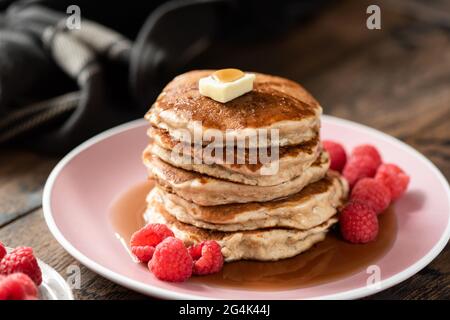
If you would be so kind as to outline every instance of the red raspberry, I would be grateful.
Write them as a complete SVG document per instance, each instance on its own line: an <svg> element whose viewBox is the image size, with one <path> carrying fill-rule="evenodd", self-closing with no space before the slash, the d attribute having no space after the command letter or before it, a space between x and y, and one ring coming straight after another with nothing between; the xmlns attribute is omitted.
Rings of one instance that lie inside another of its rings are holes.
<svg viewBox="0 0 450 320"><path fill-rule="evenodd" d="M224 261L220 245L215 241L204 241L199 244L193 246L189 248L189 252L192 257L194 261L193 274L198 275L204 275L219 272L222 268Z"/></svg>
<svg viewBox="0 0 450 320"><path fill-rule="evenodd" d="M198 260L202 255L202 249L204 242L202 242L196 245L193 245L188 248L188 251L193 260L194 261Z"/></svg>
<svg viewBox="0 0 450 320"><path fill-rule="evenodd" d="M0 262L7 253L5 246L0 242Z"/></svg>
<svg viewBox="0 0 450 320"><path fill-rule="evenodd" d="M132 253L135 255L140 262L146 263L151 260L156 246L167 237L173 237L174 235L172 231L164 224L149 224L134 233L131 238L130 244Z"/></svg>
<svg viewBox="0 0 450 320"><path fill-rule="evenodd" d="M382 159L380 154L377 149L373 146L368 144L363 144L365 145L360 145L354 148L352 151L351 157L357 158L361 156L367 156L371 158L375 163L377 167L382 164Z"/></svg>
<svg viewBox="0 0 450 320"><path fill-rule="evenodd" d="M343 175L347 180L351 188L355 185L357 181L363 178L370 177L374 177L375 174L379 165L376 159L375 160L371 157L367 156L359 156L357 157L351 157L344 168Z"/></svg>
<svg viewBox="0 0 450 320"><path fill-rule="evenodd" d="M357 181L363 178L368 177L374 177L377 169L380 165L382 161L381 157L378 151L374 146L365 144L366 145L360 145L354 148L352 151L350 159L347 163L343 171L343 175L348 181L351 188L354 186Z"/></svg>
<svg viewBox="0 0 450 320"><path fill-rule="evenodd" d="M26 295L29 297L37 297L38 293L38 289L36 285L31 278L27 275L23 273L15 273L8 276L6 277L20 284L24 290Z"/></svg>
<svg viewBox="0 0 450 320"><path fill-rule="evenodd" d="M8 276L0 276L0 300L28 300L37 299L38 290L34 282L26 275L22 273L15 273Z"/></svg>
<svg viewBox="0 0 450 320"><path fill-rule="evenodd" d="M166 238L174 236L173 232L164 224L147 224L146 226L139 230L134 233L131 238L130 245L131 247L136 246L151 246L155 247Z"/></svg>
<svg viewBox="0 0 450 320"><path fill-rule="evenodd" d="M391 198L389 189L382 183L372 178L363 178L356 183L351 193L350 199L356 201L360 202L364 204L370 208L378 214L382 212L389 206Z"/></svg>
<svg viewBox="0 0 450 320"><path fill-rule="evenodd" d="M6 275L18 272L24 273L32 279L36 285L40 285L42 281L42 274L40 268L36 259L34 256L32 248L28 247L17 247L10 252L6 254L0 263L0 274Z"/></svg>
<svg viewBox="0 0 450 320"><path fill-rule="evenodd" d="M342 145L336 142L329 140L324 140L322 143L324 149L329 153L331 161L330 168L331 169L340 172L342 172L347 160L347 158L345 150Z"/></svg>
<svg viewBox="0 0 450 320"><path fill-rule="evenodd" d="M177 282L182 282L188 279L192 275L193 261L182 241L173 237L168 237L159 244L157 246L152 258L149 263L149 268L158 279L166 281Z"/></svg>
<svg viewBox="0 0 450 320"><path fill-rule="evenodd" d="M0 276L0 301L3 300L24 300L26 296L24 289L20 284L9 280L8 277L4 276Z"/></svg>
<svg viewBox="0 0 450 320"><path fill-rule="evenodd" d="M340 214L339 221L341 233L344 239L352 243L367 243L376 239L378 232L378 221L376 213L371 209L359 202L349 202L344 208Z"/></svg>
<svg viewBox="0 0 450 320"><path fill-rule="evenodd" d="M6 276L6 279L15 283L21 286L25 294L27 300L28 299L36 299L38 295L38 289L36 285L31 278L27 275L19 272L20 273L16 273Z"/></svg>
<svg viewBox="0 0 450 320"><path fill-rule="evenodd" d="M393 164L382 164L378 169L375 178L377 180L384 184L391 192L391 199L395 200L402 196L406 190L409 184L410 178L402 169L397 166Z"/></svg>
<svg viewBox="0 0 450 320"><path fill-rule="evenodd" d="M146 263L151 260L155 250L155 247L151 246L135 246L131 247L131 249L132 252L140 262Z"/></svg>

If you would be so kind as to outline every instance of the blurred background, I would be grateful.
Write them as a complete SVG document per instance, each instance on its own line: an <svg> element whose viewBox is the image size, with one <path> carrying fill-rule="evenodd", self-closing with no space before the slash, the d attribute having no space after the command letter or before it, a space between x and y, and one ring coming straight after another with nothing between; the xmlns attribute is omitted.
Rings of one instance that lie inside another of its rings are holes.
<svg viewBox="0 0 450 320"><path fill-rule="evenodd" d="M377 128L410 144L431 159L449 179L450 168L450 1L402 0L369 1L363 0L282 0L274 1L240 0L130 1L0 0L0 239L10 241L11 245L27 243L46 256L49 248L59 259L54 263L62 269L73 261L51 237L42 218L41 205L42 188L51 169L66 152L93 135L115 125L142 117L164 85L176 75L190 69L231 67L283 76L299 82L311 92L323 106L325 113L352 120ZM448 276L449 248L417 276L377 297L432 297L433 292L439 296L443 274ZM84 278L110 289L79 292L81 298L107 298L134 297L131 293L93 274L83 267ZM366 11L371 4L380 7L380 29L367 28L367 19L372 15ZM28 238L16 239L17 229L29 228ZM42 236L38 239L30 239L37 234Z"/></svg>

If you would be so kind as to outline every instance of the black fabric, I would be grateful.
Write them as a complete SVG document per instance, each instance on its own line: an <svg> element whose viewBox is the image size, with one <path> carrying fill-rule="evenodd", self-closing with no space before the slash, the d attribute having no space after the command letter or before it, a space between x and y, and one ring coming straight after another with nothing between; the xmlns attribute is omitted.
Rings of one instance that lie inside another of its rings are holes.
<svg viewBox="0 0 450 320"><path fill-rule="evenodd" d="M306 1L290 0L271 2L252 0L194 0L107 2L87 0L78 1L54 0L32 0L10 1L0 0L0 143L24 144L49 152L65 152L89 137L111 126L142 116L163 86L168 80L181 71L196 57L217 41L256 41L264 37L276 35L321 7L327 1ZM81 8L81 30L68 30L65 23L68 16L65 9L74 3Z"/></svg>

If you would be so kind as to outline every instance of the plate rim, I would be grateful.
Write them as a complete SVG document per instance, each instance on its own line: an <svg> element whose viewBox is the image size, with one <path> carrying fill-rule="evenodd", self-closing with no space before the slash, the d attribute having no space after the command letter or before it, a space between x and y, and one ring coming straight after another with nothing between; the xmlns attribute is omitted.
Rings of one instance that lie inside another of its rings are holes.
<svg viewBox="0 0 450 320"><path fill-rule="evenodd" d="M72 288L69 285L62 275L54 268L40 259L37 259L41 269L44 271L45 269L49 269L52 273L54 278L58 278L57 279L61 289L63 289L67 297L60 299L59 297L55 300L65 300L69 301L71 300L75 300Z"/></svg>
<svg viewBox="0 0 450 320"><path fill-rule="evenodd" d="M176 292L143 283L113 271L89 258L73 246L64 236L57 226L51 210L51 195L56 179L67 164L81 152L110 137L123 132L143 125L147 123L144 119L138 119L125 123L102 132L87 140L76 147L61 159L53 169L47 179L43 190L43 208L44 218L51 233L63 248L78 261L94 272L120 285L143 294L168 299L218 299L206 296ZM367 286L322 296L313 297L308 299L324 299L328 300L337 299L356 299L371 295L387 289L409 278L424 268L443 250L450 238L450 217L445 231L429 252L417 261L402 271L386 279L381 280L378 286ZM431 170L435 173L439 181L447 192L447 200L450 207L450 186L445 177L435 164L421 153L404 142L381 131L359 123L329 115L322 115L323 120L341 125L350 126L377 136L381 139L395 144L417 157Z"/></svg>

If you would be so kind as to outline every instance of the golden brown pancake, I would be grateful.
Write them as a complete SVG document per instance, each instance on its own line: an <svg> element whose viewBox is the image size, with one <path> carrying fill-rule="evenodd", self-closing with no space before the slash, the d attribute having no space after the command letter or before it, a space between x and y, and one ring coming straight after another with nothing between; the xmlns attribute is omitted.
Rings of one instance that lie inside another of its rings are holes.
<svg viewBox="0 0 450 320"><path fill-rule="evenodd" d="M314 162L320 154L321 146L318 136L299 145L283 147L280 147L277 155L275 155L271 161L264 161L258 156L250 163L249 149L229 148L220 148L221 152L215 153L216 149L212 152L205 147L200 145L189 145L178 142L171 138L167 131L162 129L151 127L148 131L151 140L145 152L152 153L171 165L190 171L194 171L214 177L244 184L263 186L277 185L292 179L298 176ZM263 155L271 155L271 151L268 147ZM252 149L254 155L258 155L258 149ZM226 157L227 153L230 154L228 163ZM267 170L273 168L269 175Z"/></svg>
<svg viewBox="0 0 450 320"><path fill-rule="evenodd" d="M228 130L228 134L238 137L246 136L248 129L275 129L279 130L280 145L293 145L309 140L319 131L322 108L314 98L299 84L284 78L257 73L252 91L226 103L221 103L200 94L198 88L198 80L209 75L215 70L199 70L185 73L173 79L163 90L150 110L146 115L146 119L154 126L168 130L170 135L176 139L180 139L180 129L187 129L193 134L193 122L197 121L201 122L201 130L214 129L224 132Z"/></svg>
<svg viewBox="0 0 450 320"><path fill-rule="evenodd" d="M209 206L234 203L261 202L288 196L300 191L307 185L323 178L328 170L330 162L327 152L322 152L318 159L308 168L303 171L301 175L281 184L272 186L256 186L237 183L212 177L175 167L148 153L144 153L143 160L148 169L149 176L157 181L160 186L170 192L174 193L187 200L203 206Z"/></svg>
<svg viewBox="0 0 450 320"><path fill-rule="evenodd" d="M337 218L333 216L322 224L307 230L302 230L282 228L270 228L247 231L228 232L214 231L200 228L180 222L166 211L164 207L156 202L149 203L146 219L147 223L161 223L167 225L174 233L176 237L184 241L186 245L191 245L206 240L216 240L221 246L225 261L246 260L274 261L294 256L310 248L316 243L323 240L330 227L337 222Z"/></svg>
<svg viewBox="0 0 450 320"><path fill-rule="evenodd" d="M151 125L149 130L150 142L143 154L143 160L150 177L156 180L156 186L147 197L148 204L145 218L148 223L164 223L188 245L206 240L215 240L220 244L226 261L249 259L271 261L291 257L311 248L316 243L323 240L330 227L337 222L336 210L348 193L347 183L336 173L327 173L330 162L328 153L322 150L319 135L322 109L318 102L300 85L284 78L256 73L253 90L226 103L221 103L200 94L198 86L199 80L212 74L216 70L199 70L185 73L173 79L163 90L145 117ZM279 157L268 162L259 158L253 162L248 161L255 148L268 148L273 155L273 146L279 153ZM232 154L233 161L222 161L230 145L237 154ZM273 166L279 169L268 173ZM267 132L269 137L260 137Z"/></svg>
<svg viewBox="0 0 450 320"><path fill-rule="evenodd" d="M348 187L347 182L337 174L330 172L327 176L320 180L307 186L300 192L281 199L264 202L254 202L242 204L231 204L215 206L199 206L176 195L157 187L147 196L147 203L158 203L164 206L165 210L179 221L205 229L225 231L252 230L273 227L280 227L306 230L321 224L336 214L337 208L341 206L347 195Z"/></svg>

